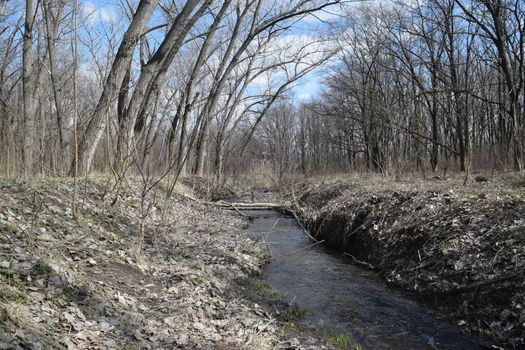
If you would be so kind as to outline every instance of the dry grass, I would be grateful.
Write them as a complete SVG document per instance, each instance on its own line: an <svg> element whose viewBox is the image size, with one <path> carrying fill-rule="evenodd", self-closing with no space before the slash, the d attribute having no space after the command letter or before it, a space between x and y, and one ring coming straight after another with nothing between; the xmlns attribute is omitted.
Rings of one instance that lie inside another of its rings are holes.
<svg viewBox="0 0 525 350"><path fill-rule="evenodd" d="M420 176L408 176L398 179L392 176L383 176L379 174L370 173L352 174L335 174L323 176L316 176L308 178L307 182L317 185L331 185L339 183L360 188L365 191L378 194L387 192L398 191L414 191L425 192L432 191L436 192L451 191L464 195L477 194L482 194L493 196L525 196L525 179L518 172L491 174L478 173L471 175L465 185L465 175L460 173L452 174L445 177L438 177L424 178Z"/></svg>

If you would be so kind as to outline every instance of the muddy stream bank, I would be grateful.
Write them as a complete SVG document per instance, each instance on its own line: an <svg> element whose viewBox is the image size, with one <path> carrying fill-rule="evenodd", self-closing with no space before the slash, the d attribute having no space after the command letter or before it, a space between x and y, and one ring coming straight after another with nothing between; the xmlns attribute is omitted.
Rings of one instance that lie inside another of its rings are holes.
<svg viewBox="0 0 525 350"><path fill-rule="evenodd" d="M251 235L265 239L272 256L272 260L265 269L263 276L279 293L285 294L290 302L296 302L306 312L301 322L316 329L347 336L351 345L357 345L364 349L479 349L474 340L460 333L439 319L428 309L390 288L373 273L350 263L349 258L321 244L315 245L303 231L294 218L272 211L245 211L252 218L249 230Z"/></svg>

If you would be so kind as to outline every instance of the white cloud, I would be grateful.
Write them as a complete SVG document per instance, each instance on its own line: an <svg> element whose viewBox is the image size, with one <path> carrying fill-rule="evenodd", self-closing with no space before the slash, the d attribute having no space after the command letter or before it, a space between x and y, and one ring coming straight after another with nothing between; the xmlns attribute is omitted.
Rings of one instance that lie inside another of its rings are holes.
<svg viewBox="0 0 525 350"><path fill-rule="evenodd" d="M97 8L97 6L89 1L85 1L81 6L81 10L82 16L88 23L93 24L104 23L113 24L117 23L117 15L112 9L107 7L103 7Z"/></svg>
<svg viewBox="0 0 525 350"><path fill-rule="evenodd" d="M106 8L102 8L99 10L99 14L101 21L108 23L116 23L117 21L117 17L113 10Z"/></svg>
<svg viewBox="0 0 525 350"><path fill-rule="evenodd" d="M305 77L304 82L300 82L294 89L295 97L300 101L304 101L308 100L318 94L318 93L321 88L320 77L315 75Z"/></svg>
<svg viewBox="0 0 525 350"><path fill-rule="evenodd" d="M88 1L82 4L81 5L81 12L83 17L86 18L91 17L96 11L97 10L94 4Z"/></svg>

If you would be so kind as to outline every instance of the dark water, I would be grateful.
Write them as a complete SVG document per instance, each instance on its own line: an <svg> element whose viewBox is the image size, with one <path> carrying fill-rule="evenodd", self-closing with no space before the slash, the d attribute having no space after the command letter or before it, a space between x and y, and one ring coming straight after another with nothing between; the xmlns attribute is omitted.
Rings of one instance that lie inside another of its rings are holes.
<svg viewBox="0 0 525 350"><path fill-rule="evenodd" d="M250 229L257 236L274 228L272 232L265 234L273 259L266 269L264 278L278 291L287 295L290 300L296 300L302 309L306 309L304 322L313 326L324 325L324 329L348 334L351 339L358 342L363 349L397 349L401 350L420 349L479 349L474 342L437 319L429 310L389 288L384 283L371 273L351 264L349 258L322 245L317 245L290 255L289 253L309 246L313 243L301 229L294 219L271 211L251 211L246 214L255 217Z"/></svg>

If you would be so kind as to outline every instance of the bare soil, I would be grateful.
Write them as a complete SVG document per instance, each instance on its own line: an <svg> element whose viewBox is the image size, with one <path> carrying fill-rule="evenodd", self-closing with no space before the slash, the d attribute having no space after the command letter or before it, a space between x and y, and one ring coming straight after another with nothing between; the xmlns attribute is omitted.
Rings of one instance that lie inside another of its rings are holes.
<svg viewBox="0 0 525 350"><path fill-rule="evenodd" d="M409 179L402 181L375 177L318 179L297 184L288 196L294 198L295 208L310 233L332 246L345 251L354 262L377 271L392 285L404 289L434 306L465 331L487 336L484 345L508 348L525 348L525 183L515 174L492 176L474 176L464 187L462 176L446 179L436 178L427 180Z"/></svg>

